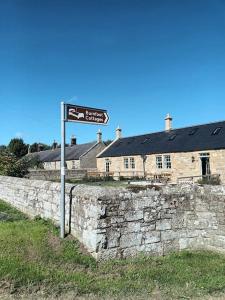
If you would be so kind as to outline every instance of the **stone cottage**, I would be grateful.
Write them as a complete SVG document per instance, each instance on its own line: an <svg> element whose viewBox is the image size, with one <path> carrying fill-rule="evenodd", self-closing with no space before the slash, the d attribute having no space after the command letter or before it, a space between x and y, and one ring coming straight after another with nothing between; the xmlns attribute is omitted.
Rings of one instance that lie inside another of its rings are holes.
<svg viewBox="0 0 225 300"><path fill-rule="evenodd" d="M172 129L172 117L168 114L165 119L165 131L123 138L121 136L121 129L117 127L116 134L116 139L97 156L97 167L100 172L110 173L115 177L123 176L126 177L132 177L136 176L156 179L165 178L173 183L184 180L196 181L205 176L208 177L216 176L220 177L221 181L225 184L225 121L218 122L175 129Z"/></svg>
<svg viewBox="0 0 225 300"><path fill-rule="evenodd" d="M97 141L81 144L76 144L76 138L72 135L70 145L65 148L65 155L66 165L67 169L92 169L97 167L96 161L96 157L106 146L102 139L102 134L100 129L97 134ZM61 149L57 147L57 143L53 142L53 148L49 150L41 151L29 154L37 158L43 163L44 169L49 170L59 170L60 168L61 153Z"/></svg>

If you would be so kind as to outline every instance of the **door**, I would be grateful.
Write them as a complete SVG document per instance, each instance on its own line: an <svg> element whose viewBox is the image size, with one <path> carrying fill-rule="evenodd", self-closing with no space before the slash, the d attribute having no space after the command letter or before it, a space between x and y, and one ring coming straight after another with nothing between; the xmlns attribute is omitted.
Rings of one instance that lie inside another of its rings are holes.
<svg viewBox="0 0 225 300"><path fill-rule="evenodd" d="M105 169L106 173L109 173L110 169L110 163L111 162L107 161L105 163Z"/></svg>
<svg viewBox="0 0 225 300"><path fill-rule="evenodd" d="M202 174L202 176L205 176L210 175L210 161L209 157L201 157Z"/></svg>

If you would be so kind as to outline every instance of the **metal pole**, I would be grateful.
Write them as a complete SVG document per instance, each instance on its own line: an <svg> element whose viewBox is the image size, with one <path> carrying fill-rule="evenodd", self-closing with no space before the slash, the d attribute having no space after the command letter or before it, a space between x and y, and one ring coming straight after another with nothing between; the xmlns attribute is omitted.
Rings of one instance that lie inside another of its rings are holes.
<svg viewBox="0 0 225 300"><path fill-rule="evenodd" d="M63 102L61 102L61 190L60 209L60 237L63 238L65 237L65 103Z"/></svg>

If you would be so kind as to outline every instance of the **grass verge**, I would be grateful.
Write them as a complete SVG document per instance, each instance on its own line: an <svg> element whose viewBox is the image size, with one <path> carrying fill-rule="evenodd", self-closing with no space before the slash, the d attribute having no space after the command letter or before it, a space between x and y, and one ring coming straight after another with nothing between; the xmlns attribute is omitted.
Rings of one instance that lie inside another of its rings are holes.
<svg viewBox="0 0 225 300"><path fill-rule="evenodd" d="M79 243L75 240L69 237L63 241L58 238L58 230L51 222L40 219L30 220L24 215L0 200L0 215L4 216L0 221L0 293L19 295L24 294L29 295L34 293L44 295L61 295L66 300L66 293L72 293L73 297L81 295L92 295L89 299L97 297L101 298L110 297L134 299L144 295L145 299L150 299L151 295L159 295L159 299L189 299L222 293L225 291L225 255L208 252L184 252L176 253L163 257L147 257L141 256L135 259L117 260L97 264L93 258L82 252Z"/></svg>

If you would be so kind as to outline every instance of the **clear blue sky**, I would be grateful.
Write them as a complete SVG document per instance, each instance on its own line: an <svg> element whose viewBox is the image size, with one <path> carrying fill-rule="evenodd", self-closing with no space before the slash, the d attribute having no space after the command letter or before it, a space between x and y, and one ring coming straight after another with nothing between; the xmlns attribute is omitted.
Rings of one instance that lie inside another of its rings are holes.
<svg viewBox="0 0 225 300"><path fill-rule="evenodd" d="M52 143L53 139L60 140L60 101L107 109L111 117L109 126L101 126L105 140L114 138L114 131L118 123L123 131L123 135L127 136L162 130L166 113L170 112L174 119L173 126L180 127L225 119L225 0L78 0L7 0L0 3L0 144L7 144L14 136L22 136L27 143L39 142ZM98 126L70 123L67 127L67 141L72 133L76 135L79 143L90 141L95 139Z"/></svg>

